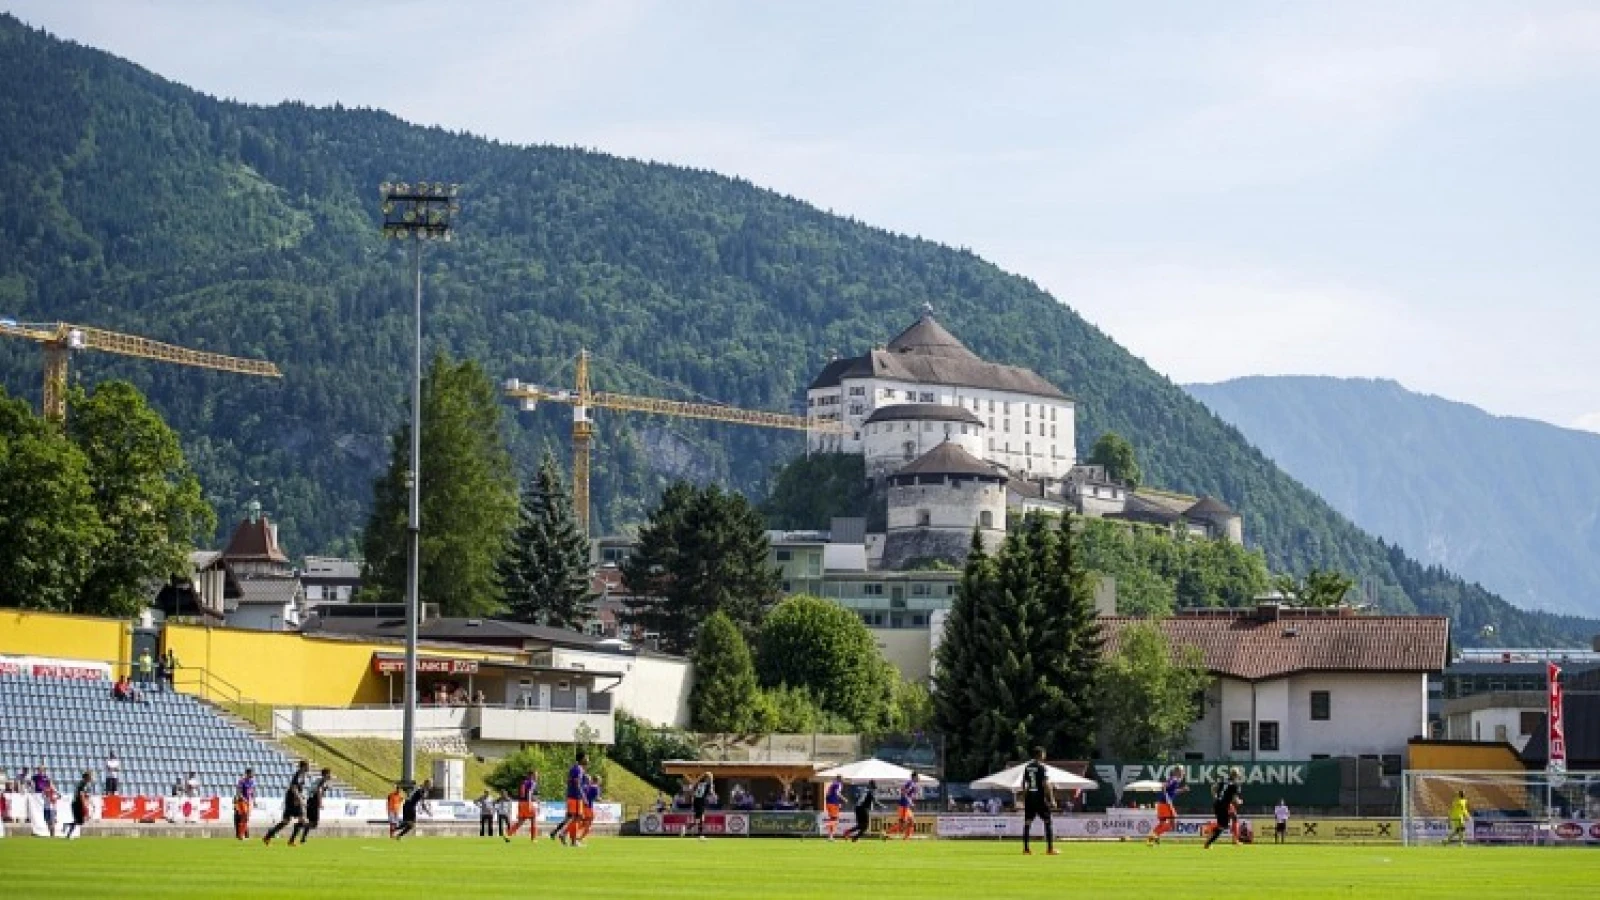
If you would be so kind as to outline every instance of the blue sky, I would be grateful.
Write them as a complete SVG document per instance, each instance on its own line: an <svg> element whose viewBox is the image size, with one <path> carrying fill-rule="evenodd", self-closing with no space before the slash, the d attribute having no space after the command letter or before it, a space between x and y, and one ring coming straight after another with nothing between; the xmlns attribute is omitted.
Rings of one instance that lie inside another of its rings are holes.
<svg viewBox="0 0 1600 900"><path fill-rule="evenodd" d="M223 96L265 104L285 99L382 107L413 121L461 128L510 142L574 145L722 171L884 227L966 247L1042 285L1178 382L1285 373L1381 376L1490 410L1600 431L1600 114L1600 5L1567 2L1247 3L781 3L614 0L610 2L97 0L0 0L0 6L61 36L118 53L174 80ZM430 63L416 76L397 73L398 47Z"/></svg>

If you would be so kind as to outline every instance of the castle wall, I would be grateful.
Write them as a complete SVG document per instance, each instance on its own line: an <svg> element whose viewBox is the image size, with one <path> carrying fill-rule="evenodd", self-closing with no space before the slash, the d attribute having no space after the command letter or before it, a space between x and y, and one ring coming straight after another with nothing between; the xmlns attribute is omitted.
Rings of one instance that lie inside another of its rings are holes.
<svg viewBox="0 0 1600 900"><path fill-rule="evenodd" d="M869 478L879 478L890 474L949 440L977 458L982 459L985 445L981 426L964 423L922 420L918 421L891 421L874 423L863 426L862 445L865 456L866 473Z"/></svg>

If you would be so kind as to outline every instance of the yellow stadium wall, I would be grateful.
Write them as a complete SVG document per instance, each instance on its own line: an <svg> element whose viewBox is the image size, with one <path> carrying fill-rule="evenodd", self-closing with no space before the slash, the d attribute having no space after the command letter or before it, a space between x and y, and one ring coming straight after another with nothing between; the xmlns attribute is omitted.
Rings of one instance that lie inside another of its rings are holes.
<svg viewBox="0 0 1600 900"><path fill-rule="evenodd" d="M1503 743L1412 741L1409 746L1409 768L1413 770L1432 771L1525 771L1526 767L1517 756L1513 746Z"/></svg>
<svg viewBox="0 0 1600 900"><path fill-rule="evenodd" d="M26 655L100 661L118 665L128 663L131 628L131 621L11 609L0 609L0 654Z"/></svg>
<svg viewBox="0 0 1600 900"><path fill-rule="evenodd" d="M373 653L402 653L399 643L340 640L283 633L169 624L165 629L165 647L177 653L181 669L203 669L211 677L202 679L197 671L187 675L180 671L178 690L219 700L247 699L280 706L344 706L390 702L390 677L372 671ZM450 650L421 653L425 656L514 661L517 654ZM398 700L399 678L394 681Z"/></svg>

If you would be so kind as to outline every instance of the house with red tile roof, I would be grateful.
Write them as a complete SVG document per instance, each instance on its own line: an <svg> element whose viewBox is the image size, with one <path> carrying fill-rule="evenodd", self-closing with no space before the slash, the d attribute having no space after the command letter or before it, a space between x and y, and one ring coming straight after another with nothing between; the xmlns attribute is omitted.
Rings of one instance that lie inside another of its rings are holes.
<svg viewBox="0 0 1600 900"><path fill-rule="evenodd" d="M1304 609L1265 602L1254 609L1190 610L1154 621L1173 647L1196 647L1214 681L1196 705L1201 715L1192 727L1186 753L1195 759L1256 761L1313 759L1323 757L1367 756L1382 759L1388 771L1402 766L1409 739L1428 735L1428 677L1445 669L1450 625L1446 617L1359 615L1351 608ZM1121 633L1139 619L1111 616L1101 618L1107 653L1115 652Z"/></svg>

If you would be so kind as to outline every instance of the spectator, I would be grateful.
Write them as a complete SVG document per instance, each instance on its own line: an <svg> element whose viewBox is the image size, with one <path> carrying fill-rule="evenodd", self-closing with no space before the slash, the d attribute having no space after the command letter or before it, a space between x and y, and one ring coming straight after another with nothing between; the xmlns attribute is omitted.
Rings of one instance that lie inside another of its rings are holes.
<svg viewBox="0 0 1600 900"><path fill-rule="evenodd" d="M175 779L171 788L171 796L176 797L180 797L185 794L186 786L186 781L183 775L179 774Z"/></svg>
<svg viewBox="0 0 1600 900"><path fill-rule="evenodd" d="M472 705L478 707L482 707L486 705L486 697L483 691L480 688L475 694L472 701Z"/></svg>
<svg viewBox="0 0 1600 900"><path fill-rule="evenodd" d="M502 791L495 804L497 835L508 839L508 830L512 825L514 801L508 793Z"/></svg>
<svg viewBox="0 0 1600 900"><path fill-rule="evenodd" d="M149 650L145 649L138 658L138 668L140 676L140 682L148 687L153 681L154 661Z"/></svg>
<svg viewBox="0 0 1600 900"><path fill-rule="evenodd" d="M33 779L31 771L28 767L23 767L18 775L17 782L20 793L28 794L33 792Z"/></svg>
<svg viewBox="0 0 1600 900"><path fill-rule="evenodd" d="M184 782L184 796L193 798L200 796L201 783L195 771L190 770Z"/></svg>
<svg viewBox="0 0 1600 900"><path fill-rule="evenodd" d="M33 778L33 790L39 797L43 806L43 816L50 837L56 837L56 806L58 795L45 767L41 765L35 771Z"/></svg>
<svg viewBox="0 0 1600 900"><path fill-rule="evenodd" d="M479 812L480 828L479 837L494 837L494 824L496 813L494 801L490 797L490 792L486 788L476 802Z"/></svg>
<svg viewBox="0 0 1600 900"><path fill-rule="evenodd" d="M120 786L121 764L115 750L108 750L104 765L105 770L104 791L106 796L116 796L120 794Z"/></svg>
<svg viewBox="0 0 1600 900"><path fill-rule="evenodd" d="M174 650L169 647L166 653L165 663L168 685L175 690L175 686L179 662Z"/></svg>
<svg viewBox="0 0 1600 900"><path fill-rule="evenodd" d="M664 814L667 810L669 805L666 795L662 791L658 790L655 802L655 811L659 814Z"/></svg>

